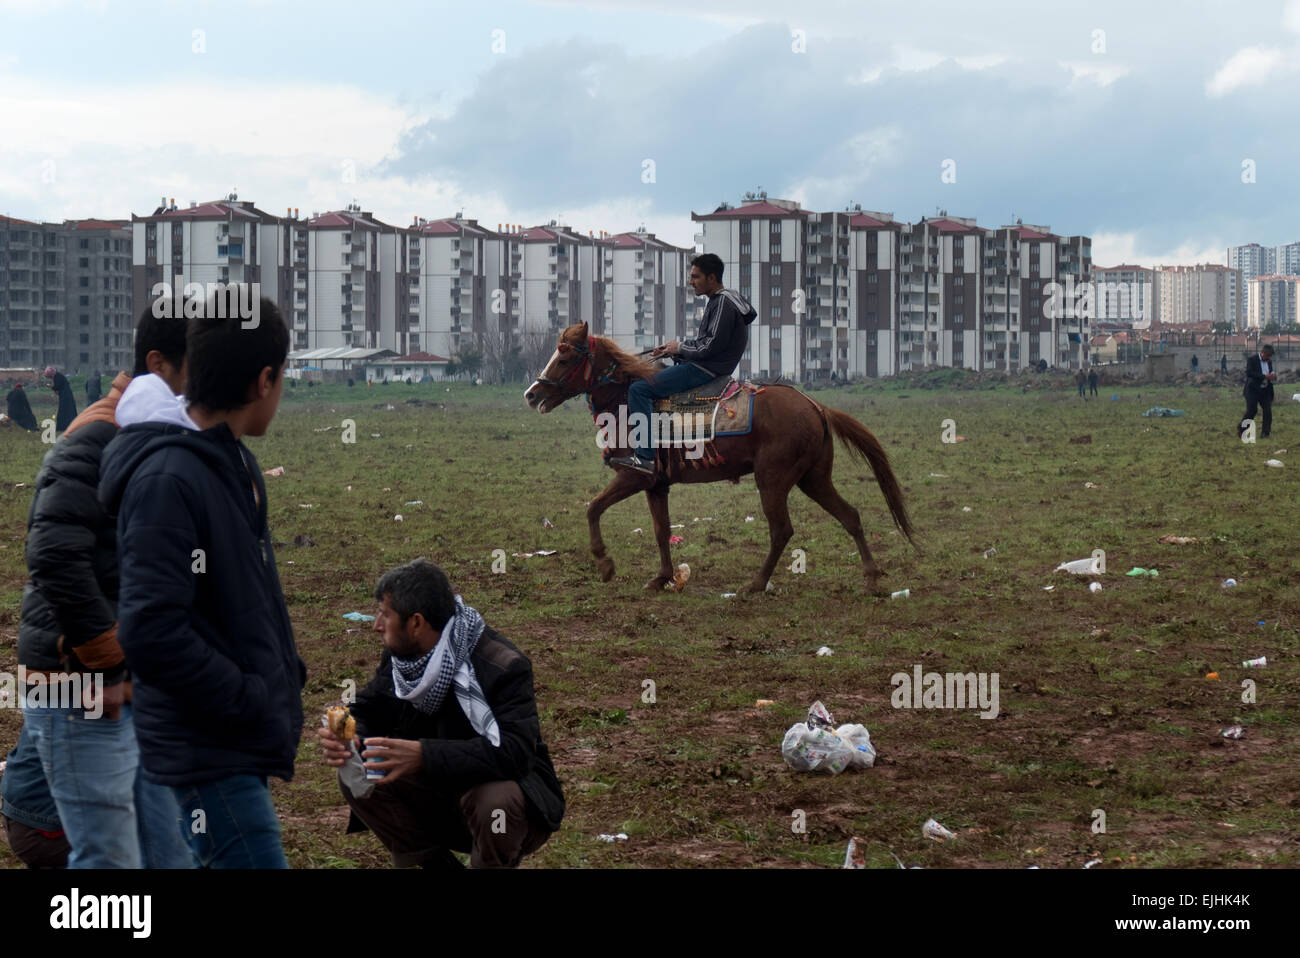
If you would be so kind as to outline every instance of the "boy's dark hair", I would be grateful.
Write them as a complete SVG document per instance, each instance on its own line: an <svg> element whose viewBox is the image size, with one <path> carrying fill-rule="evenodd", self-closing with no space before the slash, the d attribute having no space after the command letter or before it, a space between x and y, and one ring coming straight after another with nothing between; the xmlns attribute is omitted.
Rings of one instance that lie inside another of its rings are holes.
<svg viewBox="0 0 1300 958"><path fill-rule="evenodd" d="M247 406L249 389L257 380L263 368L270 367L272 383L279 376L288 352L289 334L281 313L273 301L263 297L255 307L255 315L248 320L241 318L239 310L228 304L219 304L215 296L208 303L203 315L189 320L187 338L188 375L187 398L190 403L212 410L234 410ZM243 328L253 317L258 321L250 328Z"/></svg>
<svg viewBox="0 0 1300 958"><path fill-rule="evenodd" d="M135 330L133 377L149 373L146 360L149 352L157 350L174 366L179 367L183 362L186 350L186 323L184 319L155 317L152 306L147 306L141 313Z"/></svg>
<svg viewBox="0 0 1300 958"><path fill-rule="evenodd" d="M1265 343L1260 349L1260 354L1266 353L1270 355L1274 353L1274 349L1272 345Z"/></svg>
<svg viewBox="0 0 1300 958"><path fill-rule="evenodd" d="M382 602L385 595L389 596L391 608L397 613L403 626L412 614L419 612L433 628L440 631L456 611L455 599L448 578L439 567L421 557L407 564L388 571L381 576L375 588L375 600Z"/></svg>
<svg viewBox="0 0 1300 958"><path fill-rule="evenodd" d="M716 253L705 253L694 257L691 261L691 265L699 268L705 277L714 276L721 284L724 270L724 263Z"/></svg>

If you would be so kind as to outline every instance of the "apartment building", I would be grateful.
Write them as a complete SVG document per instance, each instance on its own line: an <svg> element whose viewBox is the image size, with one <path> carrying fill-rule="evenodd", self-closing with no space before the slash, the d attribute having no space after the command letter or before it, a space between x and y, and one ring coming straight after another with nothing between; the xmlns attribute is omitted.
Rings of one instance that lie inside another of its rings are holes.
<svg viewBox="0 0 1300 958"><path fill-rule="evenodd" d="M1247 284L1247 298L1248 304L1246 326L1253 329L1262 329L1272 324L1284 327L1300 323L1300 275L1288 276L1274 274L1256 277Z"/></svg>
<svg viewBox="0 0 1300 958"><path fill-rule="evenodd" d="M1155 270L1136 265L1121 264L1113 267L1096 267L1093 271L1095 286L1095 317L1098 322L1125 322L1143 328L1157 316Z"/></svg>
<svg viewBox="0 0 1300 958"><path fill-rule="evenodd" d="M67 369L66 336L66 284L65 235L60 226L0 216L0 367L43 369L47 364Z"/></svg>
<svg viewBox="0 0 1300 958"><path fill-rule="evenodd" d="M1155 278L1157 320L1163 325L1182 324L1206 321L1213 322L1231 322L1237 325L1244 321L1244 311L1241 304L1244 292L1241 270L1216 264L1201 264L1188 266L1163 266L1157 268Z"/></svg>
<svg viewBox="0 0 1300 958"><path fill-rule="evenodd" d="M1300 275L1300 241L1278 246L1274 249L1274 254L1272 258L1272 269L1267 271L1278 275L1293 276Z"/></svg>
<svg viewBox="0 0 1300 958"><path fill-rule="evenodd" d="M693 251L664 242L642 227L636 231L599 238L593 248L593 259L601 264L593 269L591 287L594 301L600 301L600 308L593 316L592 331L611 336L621 347L638 352L662 342L689 337L689 321L695 314L695 296L686 286ZM584 295L588 287L584 281Z"/></svg>
<svg viewBox="0 0 1300 958"><path fill-rule="evenodd" d="M134 320L132 286L132 238L129 220L65 220L60 230L63 235L66 303L65 358L62 365L79 372L97 371L110 377L119 371L131 372L133 368Z"/></svg>

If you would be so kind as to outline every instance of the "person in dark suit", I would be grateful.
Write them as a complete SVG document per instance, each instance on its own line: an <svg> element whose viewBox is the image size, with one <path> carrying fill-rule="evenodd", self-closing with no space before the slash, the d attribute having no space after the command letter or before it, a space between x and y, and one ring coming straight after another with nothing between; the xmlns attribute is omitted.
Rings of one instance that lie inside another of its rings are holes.
<svg viewBox="0 0 1300 958"><path fill-rule="evenodd" d="M1246 403L1245 414L1238 426L1237 430L1239 439L1246 428L1247 421L1253 421L1258 411L1262 409L1261 437L1269 437L1271 430L1271 408L1274 396L1273 384L1278 377L1272 361L1273 355L1272 346L1265 344L1256 355L1248 358L1246 368L1246 380L1243 392Z"/></svg>
<svg viewBox="0 0 1300 958"><path fill-rule="evenodd" d="M56 431L62 434L76 417L77 411L74 395L66 376L51 366L47 366L43 377L51 379L51 387L58 397L58 406L56 414Z"/></svg>
<svg viewBox="0 0 1300 958"><path fill-rule="evenodd" d="M15 424L28 431L35 431L39 428L21 381L14 380L13 388L7 395L6 400L8 417L13 420Z"/></svg>

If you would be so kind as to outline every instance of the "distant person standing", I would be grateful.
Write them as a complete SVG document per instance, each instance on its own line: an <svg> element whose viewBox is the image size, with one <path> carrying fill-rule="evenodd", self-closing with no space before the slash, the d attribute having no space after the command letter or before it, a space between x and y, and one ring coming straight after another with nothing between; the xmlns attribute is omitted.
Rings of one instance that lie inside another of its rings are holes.
<svg viewBox="0 0 1300 958"><path fill-rule="evenodd" d="M91 373L87 379L85 388L86 392L87 405L90 405L99 400L102 394L102 385L100 373L96 370Z"/></svg>
<svg viewBox="0 0 1300 958"><path fill-rule="evenodd" d="M1228 366L1226 357L1225 353L1221 358L1220 369L1221 375L1226 375L1228 371Z"/></svg>
<svg viewBox="0 0 1300 958"><path fill-rule="evenodd" d="M21 381L14 380L12 389L6 396L6 411L9 418L22 428L29 431L35 431L39 428Z"/></svg>
<svg viewBox="0 0 1300 958"><path fill-rule="evenodd" d="M1194 374L1198 372L1199 364L1197 356L1193 355L1191 359L1191 369Z"/></svg>
<svg viewBox="0 0 1300 958"><path fill-rule="evenodd" d="M56 416L56 432L62 434L76 417L77 412L74 395L66 376L51 366L47 366L44 372L44 377L52 380L51 387L58 396L58 406Z"/></svg>
<svg viewBox="0 0 1300 958"><path fill-rule="evenodd" d="M1075 379L1079 398L1087 398L1085 392L1087 381L1087 377L1081 368Z"/></svg>
<svg viewBox="0 0 1300 958"><path fill-rule="evenodd" d="M1260 435L1265 438L1269 437L1271 430L1271 408L1274 396L1273 384L1278 377L1272 362L1273 346L1265 344L1256 355L1248 358L1246 368L1246 381L1243 390L1243 395L1246 401L1246 412L1237 429L1239 439L1246 428L1247 422L1253 422L1258 410L1262 410L1262 427Z"/></svg>
<svg viewBox="0 0 1300 958"><path fill-rule="evenodd" d="M1089 372L1088 381L1091 396L1098 396L1098 390L1099 376L1095 369L1094 369Z"/></svg>

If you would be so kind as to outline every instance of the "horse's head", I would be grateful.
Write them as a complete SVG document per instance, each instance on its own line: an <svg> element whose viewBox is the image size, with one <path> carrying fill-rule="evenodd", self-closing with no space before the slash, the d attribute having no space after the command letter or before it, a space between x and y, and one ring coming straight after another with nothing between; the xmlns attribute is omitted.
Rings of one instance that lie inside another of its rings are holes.
<svg viewBox="0 0 1300 958"><path fill-rule="evenodd" d="M587 323L578 323L568 327L561 333L556 349L541 374L527 390L524 397L527 405L541 413L550 412L567 400L586 391L591 385L593 377L592 343L589 338Z"/></svg>

